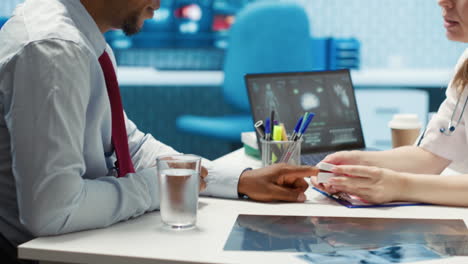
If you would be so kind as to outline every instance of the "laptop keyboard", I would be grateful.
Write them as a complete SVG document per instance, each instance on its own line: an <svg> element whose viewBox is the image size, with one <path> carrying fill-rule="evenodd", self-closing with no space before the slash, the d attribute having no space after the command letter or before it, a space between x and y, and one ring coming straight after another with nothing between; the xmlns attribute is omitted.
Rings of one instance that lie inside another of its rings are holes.
<svg viewBox="0 0 468 264"><path fill-rule="evenodd" d="M321 161L328 155L333 153L336 151L331 151L329 152L325 152L310 154L306 154L301 156L301 160L302 164L309 165L315 165Z"/></svg>

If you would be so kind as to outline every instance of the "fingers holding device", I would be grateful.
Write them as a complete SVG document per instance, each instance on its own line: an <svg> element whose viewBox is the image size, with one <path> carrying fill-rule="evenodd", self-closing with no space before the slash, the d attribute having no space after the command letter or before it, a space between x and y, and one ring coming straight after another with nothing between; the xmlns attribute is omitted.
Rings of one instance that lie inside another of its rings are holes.
<svg viewBox="0 0 468 264"><path fill-rule="evenodd" d="M320 171L317 176L317 183L328 183L331 178L337 176L337 175L331 172L335 167L335 165L330 163L323 162L319 162L316 166Z"/></svg>

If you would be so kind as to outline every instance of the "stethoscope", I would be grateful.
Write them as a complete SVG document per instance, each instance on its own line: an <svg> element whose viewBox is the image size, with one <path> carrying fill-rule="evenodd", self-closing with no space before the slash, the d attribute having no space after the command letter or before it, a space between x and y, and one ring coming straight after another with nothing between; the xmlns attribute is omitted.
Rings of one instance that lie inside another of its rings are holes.
<svg viewBox="0 0 468 264"><path fill-rule="evenodd" d="M455 124L454 126L453 121L453 120L461 98L461 95L458 99L452 114L451 117L450 121L449 121L447 129L445 128L440 128L440 132L445 135L450 136L451 136L460 122L463 116L464 112L465 109L468 102L468 95L464 103L462 110L456 123Z"/></svg>

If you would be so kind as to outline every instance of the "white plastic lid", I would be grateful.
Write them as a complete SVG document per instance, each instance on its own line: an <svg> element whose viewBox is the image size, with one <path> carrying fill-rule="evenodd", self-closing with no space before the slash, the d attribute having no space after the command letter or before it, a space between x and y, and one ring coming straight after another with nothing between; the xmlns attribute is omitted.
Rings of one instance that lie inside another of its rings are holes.
<svg viewBox="0 0 468 264"><path fill-rule="evenodd" d="M418 115L414 114L395 114L392 119L388 124L389 127L395 129L415 129L419 128L419 130L422 126L422 124L419 120Z"/></svg>

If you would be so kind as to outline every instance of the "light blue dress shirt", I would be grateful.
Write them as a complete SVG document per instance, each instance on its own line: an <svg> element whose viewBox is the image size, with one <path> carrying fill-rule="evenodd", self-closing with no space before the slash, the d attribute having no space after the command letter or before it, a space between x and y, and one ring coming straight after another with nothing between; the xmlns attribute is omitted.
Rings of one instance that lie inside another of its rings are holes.
<svg viewBox="0 0 468 264"><path fill-rule="evenodd" d="M134 124L126 118L126 124L131 155L137 172L122 178L113 177L111 171L115 158L111 143L111 112L103 74L97 58L106 50L114 57L98 27L79 0L28 0L15 10L14 15L0 32L0 232L16 246L36 236L53 235L82 230L105 227L159 208L158 185L154 166L156 156L177 153L170 147L139 131ZM236 199L238 178L244 168L238 164L219 164L204 160L203 165L208 168L207 188L204 194Z"/></svg>

